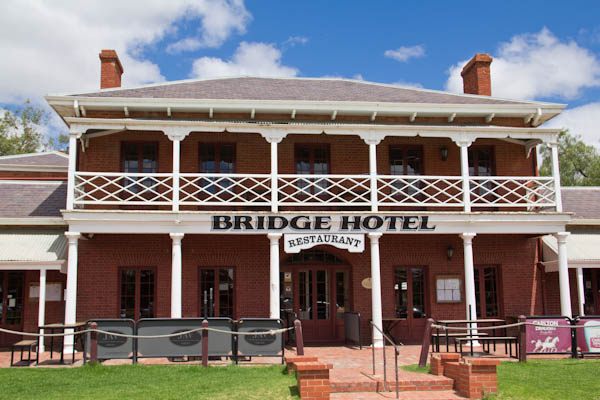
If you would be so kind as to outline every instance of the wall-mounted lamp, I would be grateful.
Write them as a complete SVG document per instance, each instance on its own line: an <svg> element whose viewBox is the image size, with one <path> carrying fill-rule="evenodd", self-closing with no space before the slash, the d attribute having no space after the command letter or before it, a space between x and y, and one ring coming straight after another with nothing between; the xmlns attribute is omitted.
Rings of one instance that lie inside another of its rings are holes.
<svg viewBox="0 0 600 400"><path fill-rule="evenodd" d="M448 148L445 146L444 146L440 148L442 161L447 161L448 153Z"/></svg>
<svg viewBox="0 0 600 400"><path fill-rule="evenodd" d="M454 250L452 246L453 245L448 245L447 249L446 250L447 259L450 261L451 260L453 256Z"/></svg>

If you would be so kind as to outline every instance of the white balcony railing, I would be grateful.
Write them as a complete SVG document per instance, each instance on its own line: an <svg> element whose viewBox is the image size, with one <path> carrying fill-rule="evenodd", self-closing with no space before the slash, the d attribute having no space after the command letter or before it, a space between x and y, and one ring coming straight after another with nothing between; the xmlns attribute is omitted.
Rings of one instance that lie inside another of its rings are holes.
<svg viewBox="0 0 600 400"><path fill-rule="evenodd" d="M465 209L463 188L466 182L459 176L337 175L310 175L278 174L275 179L269 174L214 174L180 173L179 178L178 206L242 206L252 208L277 210L283 207L355 207L366 210L381 207L412 208L430 208L461 211ZM73 205L79 208L101 208L105 206L161 206L166 209L173 207L173 173L130 173L74 172ZM475 209L508 208L531 211L556 209L555 180L551 177L496 177L468 177L470 206Z"/></svg>

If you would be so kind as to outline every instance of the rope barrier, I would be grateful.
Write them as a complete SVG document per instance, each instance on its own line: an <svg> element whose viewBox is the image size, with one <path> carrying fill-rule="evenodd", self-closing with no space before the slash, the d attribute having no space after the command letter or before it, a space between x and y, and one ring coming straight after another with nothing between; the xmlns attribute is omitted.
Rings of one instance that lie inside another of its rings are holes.
<svg viewBox="0 0 600 400"><path fill-rule="evenodd" d="M509 324L493 326L477 327L458 327L435 324L432 324L431 327L442 330L470 330L468 331L477 330L490 330L508 328L516 327L524 325L530 326L534 326L548 328L570 328L568 329L577 328L600 328L600 324L596 325L548 325L530 322L519 322L517 323Z"/></svg>
<svg viewBox="0 0 600 400"><path fill-rule="evenodd" d="M0 328L0 332L25 336L42 337L58 337L71 336L93 332L102 333L113 336L140 339L148 339L165 338L181 336L205 330L206 331L243 336L256 336L269 335L274 336L296 328L292 327L284 328L259 332L249 332L229 331L212 328L205 328L201 327L185 331L169 334L144 336L138 335L131 335L96 329L86 329L77 331L51 334L47 333L36 333L16 331Z"/></svg>

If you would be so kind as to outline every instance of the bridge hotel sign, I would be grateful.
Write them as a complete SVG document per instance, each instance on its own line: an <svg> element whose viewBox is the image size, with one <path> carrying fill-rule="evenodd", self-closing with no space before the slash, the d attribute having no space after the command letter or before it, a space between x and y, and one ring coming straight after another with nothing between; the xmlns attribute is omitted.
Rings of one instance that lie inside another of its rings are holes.
<svg viewBox="0 0 600 400"><path fill-rule="evenodd" d="M286 253L297 253L304 249L308 249L318 245L329 245L355 253L364 252L365 242L364 233L380 231L396 232L401 231L433 231L436 227L429 224L428 216L380 216L376 215L358 216L341 216L338 221L333 221L331 217L320 215L316 216L300 215L290 217L275 215L233 215L214 215L212 219L212 231L234 231L267 231L271 233L281 231L293 231L284 235L284 248Z"/></svg>

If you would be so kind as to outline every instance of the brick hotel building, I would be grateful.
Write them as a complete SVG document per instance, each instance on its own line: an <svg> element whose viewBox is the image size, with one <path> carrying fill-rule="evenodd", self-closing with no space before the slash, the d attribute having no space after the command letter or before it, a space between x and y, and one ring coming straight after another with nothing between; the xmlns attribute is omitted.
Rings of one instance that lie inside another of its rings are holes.
<svg viewBox="0 0 600 400"><path fill-rule="evenodd" d="M369 330L369 319L380 325L387 319L395 318L394 336L405 343L421 339L426 318L508 318L522 314L544 314L549 308L571 316L566 240L570 213L563 212L558 171L557 130L538 127L561 112L565 105L540 102L516 101L491 97L490 56L478 53L462 70L465 95L343 79L275 78L244 77L181 81L127 89L120 87L123 68L115 51L101 51L101 91L45 97L69 127L70 137L66 199L62 215L65 243L63 271L64 291L64 321L70 323L91 318L200 317L281 317L293 311L302 321L307 343L343 343L343 312L360 312L365 340L380 345L382 336ZM561 296L544 296L545 277L541 236L556 235L556 271L548 284ZM554 177L539 177L535 149L542 142L552 147ZM21 327L32 331L37 325L35 310L27 313ZM32 272L26 284L39 278Z"/></svg>

